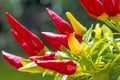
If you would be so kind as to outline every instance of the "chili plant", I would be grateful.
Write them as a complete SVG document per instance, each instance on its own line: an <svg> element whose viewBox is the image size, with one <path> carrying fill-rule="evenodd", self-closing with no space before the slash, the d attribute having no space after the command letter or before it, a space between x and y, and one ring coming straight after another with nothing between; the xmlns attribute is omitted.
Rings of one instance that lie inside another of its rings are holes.
<svg viewBox="0 0 120 80"><path fill-rule="evenodd" d="M42 37L51 45L51 47L55 49L54 51L48 49L44 44L40 38L39 38L33 33L15 19L10 13L6 12L6 17L8 21L11 26L12 27L11 32L14 37L26 53L29 55L28 58L25 58L11 54L7 52L3 51L2 52L3 57L13 66L19 71L23 72L32 73L41 73L44 77L47 73L49 75L53 75L55 76L54 80L119 80L120 70L120 41L119 36L117 39L116 35L120 35L120 26L119 22L120 4L119 0L90 0L92 1L86 0L80 0L80 2L89 15L92 17L102 21L106 23L108 25L98 23L94 25L93 23L88 30L73 16L71 12L66 12L66 15L70 23L66 21L49 8L46 8L46 11L55 25L58 31L58 33L48 32L41 32ZM109 27L113 28L117 32L113 32Z"/></svg>

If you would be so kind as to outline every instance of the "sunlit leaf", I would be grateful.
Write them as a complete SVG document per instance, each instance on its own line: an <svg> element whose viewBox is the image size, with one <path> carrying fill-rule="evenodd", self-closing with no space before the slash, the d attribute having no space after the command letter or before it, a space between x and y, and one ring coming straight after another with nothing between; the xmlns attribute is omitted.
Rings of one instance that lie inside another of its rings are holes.
<svg viewBox="0 0 120 80"><path fill-rule="evenodd" d="M28 59L22 59L21 62L23 66L26 65L32 61Z"/></svg>
<svg viewBox="0 0 120 80"><path fill-rule="evenodd" d="M103 33L104 37L109 37L113 38L113 33L110 28L105 25L103 25L102 28Z"/></svg>
<svg viewBox="0 0 120 80"><path fill-rule="evenodd" d="M18 70L22 72L35 73L41 73L45 71L46 70L40 67L36 65L38 64L35 64L35 62L30 62L32 63L29 63L26 65L18 69Z"/></svg>

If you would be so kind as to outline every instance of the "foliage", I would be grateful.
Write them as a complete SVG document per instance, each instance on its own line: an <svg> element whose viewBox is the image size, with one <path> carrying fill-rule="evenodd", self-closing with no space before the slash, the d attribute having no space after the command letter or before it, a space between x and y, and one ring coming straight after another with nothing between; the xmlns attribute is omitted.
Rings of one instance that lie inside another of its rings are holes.
<svg viewBox="0 0 120 80"><path fill-rule="evenodd" d="M120 39L115 36L119 35L119 31L120 33L119 24L119 1L105 0L101 1L97 0L91 0L94 2L87 2L90 0L80 0L80 1L82 5L89 15L102 21L106 23L107 25L103 24L101 25L98 23L95 25L92 24L90 28L87 30L70 12L66 12L66 15L69 20L71 24L71 25L53 11L48 8L46 8L46 10L51 19L55 25L58 31L58 33L46 32L41 32L41 33L43 37L55 50L53 51L49 49L45 45L37 36L20 23L13 17L12 17L10 13L6 13L6 16L8 21L11 26L12 27L11 32L14 37L23 49L29 56L28 58L24 58L19 56L13 55L4 51L1 52L3 56L10 64L18 69L18 71L30 73L35 74L35 73L39 73L43 75L43 77L46 75L50 75L55 76L53 80L119 80L120 70L120 54L119 56L120 48ZM111 30L108 26L112 28L117 31L116 33ZM110 4L113 5L115 2L114 6L110 6ZM109 2L109 5L106 3Z"/></svg>

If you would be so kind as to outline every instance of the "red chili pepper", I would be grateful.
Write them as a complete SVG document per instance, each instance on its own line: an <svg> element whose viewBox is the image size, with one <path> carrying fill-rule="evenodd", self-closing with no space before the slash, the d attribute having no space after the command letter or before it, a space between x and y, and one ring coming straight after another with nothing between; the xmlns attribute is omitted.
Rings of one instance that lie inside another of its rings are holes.
<svg viewBox="0 0 120 80"><path fill-rule="evenodd" d="M38 56L33 56L29 57L29 59L34 61L35 60L39 60L37 59L42 60L53 60L55 56L55 52L53 52L49 51L51 52L46 52Z"/></svg>
<svg viewBox="0 0 120 80"><path fill-rule="evenodd" d="M62 74L70 75L75 73L76 69L76 63L74 61L70 60L52 60L44 61L36 60L35 62L38 66L48 69L58 72Z"/></svg>
<svg viewBox="0 0 120 80"><path fill-rule="evenodd" d="M11 54L8 53L4 51L2 51L2 54L5 59L13 66L17 68L17 69L23 66L20 61L21 60L25 58Z"/></svg>
<svg viewBox="0 0 120 80"><path fill-rule="evenodd" d="M80 34L73 33L75 34L75 38L80 42L82 42L82 36L78 35Z"/></svg>
<svg viewBox="0 0 120 80"><path fill-rule="evenodd" d="M110 17L115 16L120 13L119 4L119 0L102 0L104 7L105 11Z"/></svg>
<svg viewBox="0 0 120 80"><path fill-rule="evenodd" d="M54 12L48 8L46 8L46 11L49 15L56 26L60 34L61 32L61 34L72 33L73 31L73 30L70 24L63 19Z"/></svg>
<svg viewBox="0 0 120 80"><path fill-rule="evenodd" d="M45 40L54 48L58 50L60 49L61 45L66 46L64 47L69 48L67 42L67 36L65 35L52 33L50 32L41 32L42 35Z"/></svg>
<svg viewBox="0 0 120 80"><path fill-rule="evenodd" d="M15 19L7 12L6 15L7 18L9 23L12 27L22 38L27 44L28 45L34 50L34 52L38 53L44 48L44 44L43 43L39 38L39 37L34 34L26 28Z"/></svg>
<svg viewBox="0 0 120 80"><path fill-rule="evenodd" d="M25 51L26 51L28 55L33 56L37 55L36 51L35 53L34 51L26 42L21 36L19 33L18 33L13 29L12 28L11 32L14 37L24 50Z"/></svg>
<svg viewBox="0 0 120 80"><path fill-rule="evenodd" d="M101 4L100 0L80 0L80 2L89 15L96 18L97 17L101 16L104 12L104 8L102 2Z"/></svg>

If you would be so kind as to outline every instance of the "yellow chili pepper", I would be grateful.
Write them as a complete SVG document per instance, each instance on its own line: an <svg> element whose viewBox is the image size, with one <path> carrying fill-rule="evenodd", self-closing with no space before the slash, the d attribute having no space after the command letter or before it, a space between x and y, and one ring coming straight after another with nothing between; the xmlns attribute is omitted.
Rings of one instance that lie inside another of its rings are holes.
<svg viewBox="0 0 120 80"><path fill-rule="evenodd" d="M84 33L88 30L79 22L78 22L70 12L66 12L66 15L70 21L73 28L75 32L81 36L84 34L86 34Z"/></svg>
<svg viewBox="0 0 120 80"><path fill-rule="evenodd" d="M73 36L75 35L69 34L68 37L68 45L71 51L75 53L76 54L80 54L82 50L82 47L78 40Z"/></svg>

